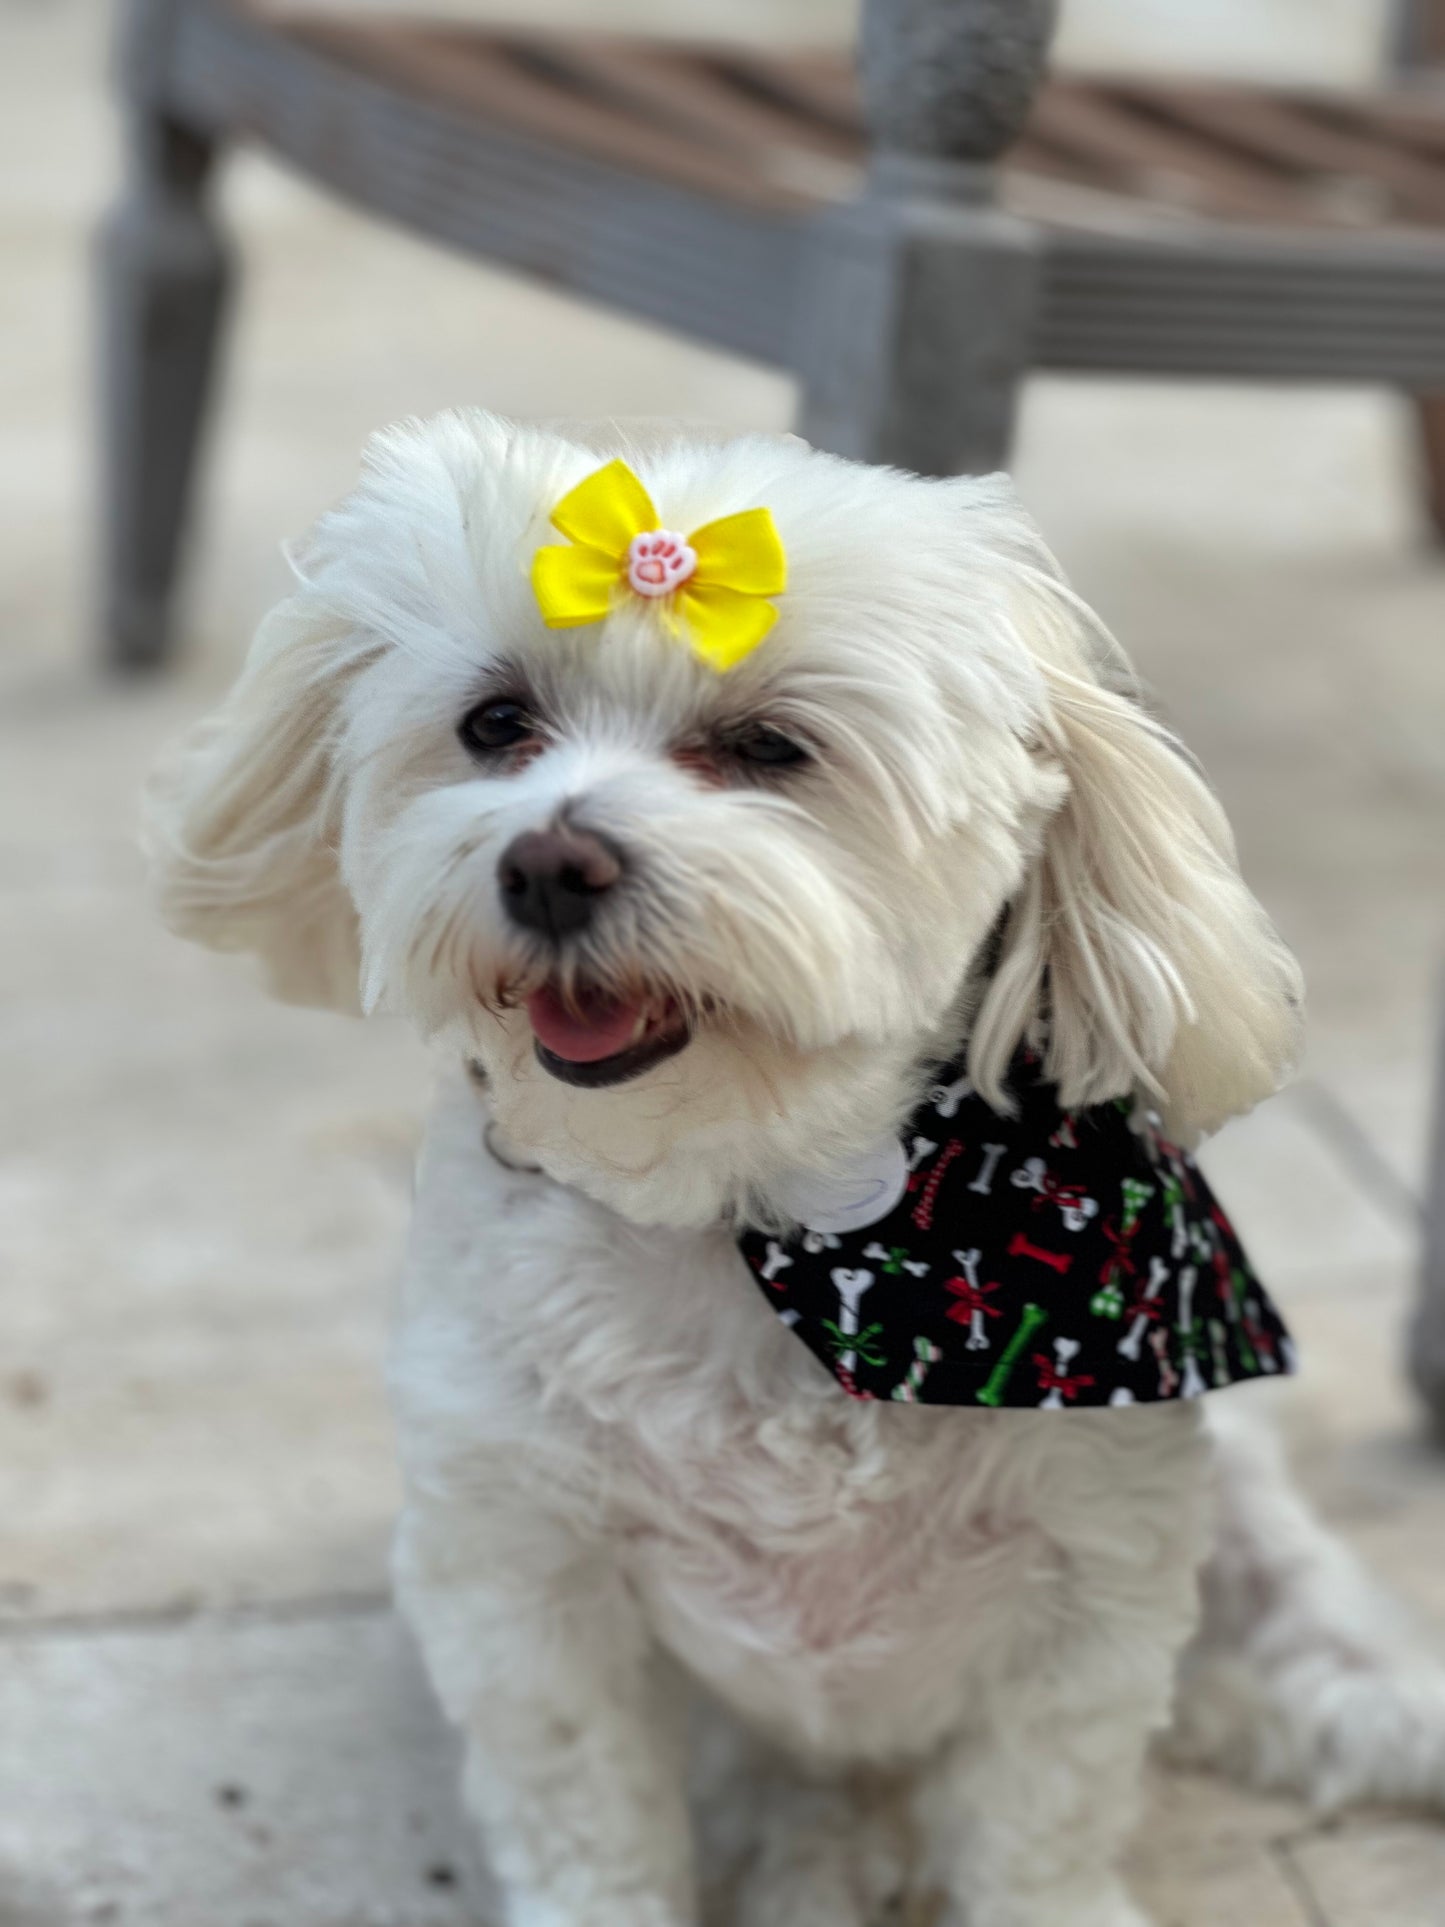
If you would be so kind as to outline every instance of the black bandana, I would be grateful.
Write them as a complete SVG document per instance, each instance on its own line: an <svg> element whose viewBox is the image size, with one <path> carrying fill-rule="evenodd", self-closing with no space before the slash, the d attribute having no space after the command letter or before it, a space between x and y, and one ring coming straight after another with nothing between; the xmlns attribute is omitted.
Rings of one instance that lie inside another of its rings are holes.
<svg viewBox="0 0 1445 1927"><path fill-rule="evenodd" d="M1293 1343L1195 1162L1152 1129L1135 1130L1127 1100L1066 1113L1027 1053L1016 1060L1010 1082L1019 1114L1001 1118L972 1089L958 1064L948 1066L899 1139L880 1146L842 1183L788 1200L804 1229L786 1242L749 1229L738 1243L773 1309L854 1397L925 1403L1065 1409L1193 1397L1250 1378L1294 1370Z"/></svg>

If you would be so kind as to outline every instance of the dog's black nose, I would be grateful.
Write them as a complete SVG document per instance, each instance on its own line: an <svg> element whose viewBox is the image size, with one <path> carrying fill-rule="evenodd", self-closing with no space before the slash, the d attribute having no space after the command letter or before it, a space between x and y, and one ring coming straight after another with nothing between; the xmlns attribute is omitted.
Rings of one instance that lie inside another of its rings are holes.
<svg viewBox="0 0 1445 1927"><path fill-rule="evenodd" d="M618 849L596 833L568 827L526 832L515 838L500 858L498 873L503 903L513 921L554 940L580 930L591 920L598 901L619 882L624 868Z"/></svg>

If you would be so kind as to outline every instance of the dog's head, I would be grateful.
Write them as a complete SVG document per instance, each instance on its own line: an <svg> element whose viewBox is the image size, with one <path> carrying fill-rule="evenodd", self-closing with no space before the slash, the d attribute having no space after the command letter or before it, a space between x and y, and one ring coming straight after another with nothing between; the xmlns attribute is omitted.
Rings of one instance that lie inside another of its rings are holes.
<svg viewBox="0 0 1445 1927"><path fill-rule="evenodd" d="M1185 1134L1208 1128L1275 1088L1296 1034L1295 969L1238 875L1221 810L1186 755L1133 698L1119 653L1068 589L1003 479L928 481L842 462L785 439L596 441L462 413L378 437L356 492L318 525L298 562L300 586L265 622L231 699L181 746L153 787L150 835L165 912L176 930L213 945L261 952L281 994L346 1008L392 1006L485 1065L512 1131L578 1180L604 1167L621 1181L659 1170L662 1142L695 1146L685 1217L757 1174L744 1147L780 1131L795 1155L897 1094L916 1055L968 1021L973 1080L994 1097L1021 1036L1046 1024L1048 1062L1069 1105L1148 1092ZM788 578L772 633L726 674L701 661L656 598L623 595L605 620L572 630L544 627L529 572L557 501L612 453L630 460L670 529L766 505L786 550Z"/></svg>

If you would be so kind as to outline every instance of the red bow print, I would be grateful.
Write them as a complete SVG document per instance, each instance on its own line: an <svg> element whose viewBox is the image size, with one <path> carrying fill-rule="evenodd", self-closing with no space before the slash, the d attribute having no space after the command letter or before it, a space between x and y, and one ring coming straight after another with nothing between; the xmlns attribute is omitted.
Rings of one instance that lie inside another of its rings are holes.
<svg viewBox="0 0 1445 1927"><path fill-rule="evenodd" d="M974 1288L964 1276L945 1279L945 1289L959 1301L948 1308L947 1315L954 1322L967 1323L975 1311L986 1317L996 1318L1001 1315L1000 1308L985 1301L988 1295L1000 1289L996 1282Z"/></svg>
<svg viewBox="0 0 1445 1927"><path fill-rule="evenodd" d="M1066 1401L1074 1400L1081 1389L1090 1387L1096 1382L1092 1375L1061 1372L1046 1354L1034 1353L1033 1361L1038 1371L1039 1389L1047 1393L1057 1392Z"/></svg>
<svg viewBox="0 0 1445 1927"><path fill-rule="evenodd" d="M1054 1173L1046 1171L1032 1200L1032 1209L1036 1210L1046 1203L1052 1203L1061 1208L1080 1208L1088 1194L1081 1184L1064 1184Z"/></svg>

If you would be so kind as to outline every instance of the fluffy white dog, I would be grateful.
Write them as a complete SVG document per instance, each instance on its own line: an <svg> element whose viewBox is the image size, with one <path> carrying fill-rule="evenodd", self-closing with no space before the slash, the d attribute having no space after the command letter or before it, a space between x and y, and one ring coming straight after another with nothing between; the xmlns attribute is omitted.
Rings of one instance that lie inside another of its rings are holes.
<svg viewBox="0 0 1445 1927"><path fill-rule="evenodd" d="M786 1225L799 1176L820 1182L907 1116L929 1064L966 1048L973 1085L1000 1106L1015 1048L1033 1037L1066 1106L1144 1096L1187 1142L1273 1091L1292 1058L1300 1012L1296 970L1239 876L1221 809L1181 747L1138 705L1119 651L1066 585L1003 478L927 481L829 458L790 440L524 428L475 412L392 430L373 442L357 492L322 520L296 563L300 586L264 623L237 689L156 780L150 829L165 915L190 938L261 953L282 995L406 1013L454 1061L425 1143L393 1374L408 1488L395 1577L443 1701L468 1738L467 1788L516 1927L687 1927L697 1916L682 1710L698 1683L763 1744L742 1772L759 1827L731 1842L738 1916L757 1927L864 1927L903 1890L941 1890L957 1927L1138 1927L1118 1874L1148 1738L1169 1720L1186 1755L1322 1798L1445 1799L1445 1690L1292 1497L1271 1455L1185 1401L1073 1414L852 1401L773 1313L737 1255L737 1223ZM626 457L674 530L767 505L788 558L775 629L727 674L699 656L642 585L586 627L545 628L528 574L555 505L609 455Z"/></svg>

